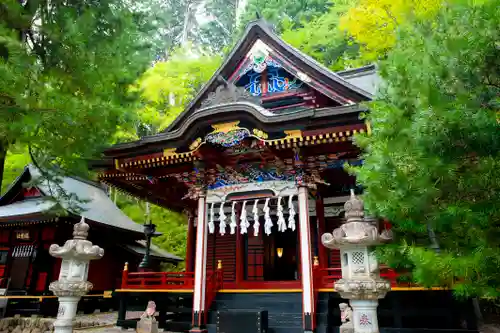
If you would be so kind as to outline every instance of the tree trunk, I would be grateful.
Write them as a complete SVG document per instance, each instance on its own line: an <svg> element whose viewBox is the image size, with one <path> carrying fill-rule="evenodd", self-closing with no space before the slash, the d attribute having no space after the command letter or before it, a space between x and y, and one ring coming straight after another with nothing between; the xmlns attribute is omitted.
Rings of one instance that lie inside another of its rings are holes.
<svg viewBox="0 0 500 333"><path fill-rule="evenodd" d="M2 189L3 180L4 176L4 169L7 151L8 149L8 145L5 143L1 141L0 142L0 193L3 194L1 189Z"/></svg>

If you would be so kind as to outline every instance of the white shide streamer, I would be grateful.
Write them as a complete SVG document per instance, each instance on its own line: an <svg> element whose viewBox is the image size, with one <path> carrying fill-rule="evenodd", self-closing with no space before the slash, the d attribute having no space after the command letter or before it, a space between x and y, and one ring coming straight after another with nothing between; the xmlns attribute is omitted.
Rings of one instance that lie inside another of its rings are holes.
<svg viewBox="0 0 500 333"><path fill-rule="evenodd" d="M246 234L248 229L249 223L247 218L247 214L246 205L247 201L244 201L243 204L240 217L240 233L242 234Z"/></svg>
<svg viewBox="0 0 500 333"><path fill-rule="evenodd" d="M236 219L236 215L235 208L236 202L233 202L232 205L231 219L230 228L230 234L235 234L237 226Z"/></svg>
<svg viewBox="0 0 500 333"><path fill-rule="evenodd" d="M224 213L224 202L222 202L220 206L219 213L219 230L221 235L225 235L226 225L226 216Z"/></svg>
<svg viewBox="0 0 500 333"><path fill-rule="evenodd" d="M258 206L258 201L260 200L255 200L255 202L252 210L254 222L253 226L254 232L254 236L257 237L259 233L260 223L259 224Z"/></svg>
<svg viewBox="0 0 500 333"><path fill-rule="evenodd" d="M296 227L295 221L294 217L296 213L295 208L293 202L293 196L292 194L289 198L288 205L289 209L288 226L292 231L295 231Z"/></svg>
<svg viewBox="0 0 500 333"><path fill-rule="evenodd" d="M282 198L280 195L278 198L277 216L278 216L277 224L278 226L278 231L282 232L286 231L287 228L286 223L284 216L282 202L281 204Z"/></svg>
<svg viewBox="0 0 500 333"><path fill-rule="evenodd" d="M208 225L210 235L211 234L213 234L215 230L214 218L215 216L214 207L215 203L213 203L211 204L210 213L210 219Z"/></svg>
<svg viewBox="0 0 500 333"><path fill-rule="evenodd" d="M264 226L265 232L268 235L272 234L271 233L271 229L273 225L270 215L270 211L269 202L270 198L267 198L265 202L264 209L263 207L265 222Z"/></svg>

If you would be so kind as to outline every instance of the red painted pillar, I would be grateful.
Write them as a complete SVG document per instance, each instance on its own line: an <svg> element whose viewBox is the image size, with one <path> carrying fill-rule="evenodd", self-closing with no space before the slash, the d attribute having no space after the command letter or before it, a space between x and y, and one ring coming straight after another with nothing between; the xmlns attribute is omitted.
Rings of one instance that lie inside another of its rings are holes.
<svg viewBox="0 0 500 333"><path fill-rule="evenodd" d="M314 331L315 325L315 307L314 294L313 277L312 273L313 265L311 253L311 237L308 202L308 187L301 185L298 190L299 220L299 237L301 268L302 295L303 311L303 326L304 332L310 333Z"/></svg>
<svg viewBox="0 0 500 333"><path fill-rule="evenodd" d="M328 249L321 243L321 239L322 235L326 232L325 217L325 213L323 199L319 195L316 199L316 214L318 229L318 233L317 237L318 241L318 252L319 268L328 268Z"/></svg>
<svg viewBox="0 0 500 333"><path fill-rule="evenodd" d="M186 255L185 262L186 266L185 271L188 272L193 272L194 270L194 256L195 258L194 252L195 242L196 236L194 224L195 222L195 216L192 212L188 212L188 227L187 236Z"/></svg>
<svg viewBox="0 0 500 333"><path fill-rule="evenodd" d="M199 193L198 204L196 239L196 252L194 276L193 307L192 329L189 332L206 332L204 318L206 290L206 270L207 248L207 233L208 233L206 217L206 198L205 193Z"/></svg>

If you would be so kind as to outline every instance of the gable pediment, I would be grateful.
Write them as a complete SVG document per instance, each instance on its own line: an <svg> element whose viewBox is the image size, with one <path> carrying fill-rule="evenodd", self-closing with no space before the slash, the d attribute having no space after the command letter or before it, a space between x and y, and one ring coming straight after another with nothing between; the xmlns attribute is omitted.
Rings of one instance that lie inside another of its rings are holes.
<svg viewBox="0 0 500 333"><path fill-rule="evenodd" d="M242 38L219 69L185 110L164 132L170 132L178 129L183 121L197 110L206 106L206 100L211 98L221 84L233 85L244 90L260 100L260 105L272 113L280 114L322 107L332 107L353 105L371 99L371 94L345 80L316 61L286 43L270 29L264 21L257 21L250 24Z"/></svg>

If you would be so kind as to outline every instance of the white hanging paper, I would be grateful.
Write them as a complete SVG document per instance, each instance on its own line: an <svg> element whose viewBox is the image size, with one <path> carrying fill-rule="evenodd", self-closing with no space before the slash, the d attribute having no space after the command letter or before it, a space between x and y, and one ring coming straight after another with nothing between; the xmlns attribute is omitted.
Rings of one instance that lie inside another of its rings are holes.
<svg viewBox="0 0 500 333"><path fill-rule="evenodd" d="M259 224L258 206L258 201L260 200L255 200L255 201L252 212L253 214L254 223L253 226L254 232L254 236L257 237L259 233L260 223Z"/></svg>
<svg viewBox="0 0 500 333"><path fill-rule="evenodd" d="M277 219L278 231L284 232L285 230L286 232L286 222L284 217L283 208L281 201L282 201L282 196L278 197L278 204L277 211L278 221Z"/></svg>
<svg viewBox="0 0 500 333"><path fill-rule="evenodd" d="M236 215L235 208L236 202L233 202L232 205L231 221L230 226L230 234L235 234L237 226L236 219Z"/></svg>
<svg viewBox="0 0 500 333"><path fill-rule="evenodd" d="M222 202L219 211L219 225L220 233L221 235L225 235L226 225L226 221L225 223L226 217L226 216L224 213L224 202Z"/></svg>
<svg viewBox="0 0 500 333"><path fill-rule="evenodd" d="M244 201L243 204L241 213L240 218L240 233L242 234L246 234L248 229L249 223L247 219L247 215L246 206L247 201Z"/></svg>
<svg viewBox="0 0 500 333"><path fill-rule="evenodd" d="M215 214L214 209L214 203L211 203L210 214L210 219L208 225L210 235L211 234L213 234L215 230L214 218Z"/></svg>
<svg viewBox="0 0 500 333"><path fill-rule="evenodd" d="M288 226L292 231L295 231L296 227L295 221L294 217L296 213L295 208L293 202L293 196L292 194L289 198L288 205L289 209Z"/></svg>
<svg viewBox="0 0 500 333"><path fill-rule="evenodd" d="M268 235L272 234L271 233L271 229L273 225L270 215L270 213L269 202L270 198L267 198L265 202L264 209L263 207L265 222L264 226L265 232Z"/></svg>

